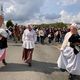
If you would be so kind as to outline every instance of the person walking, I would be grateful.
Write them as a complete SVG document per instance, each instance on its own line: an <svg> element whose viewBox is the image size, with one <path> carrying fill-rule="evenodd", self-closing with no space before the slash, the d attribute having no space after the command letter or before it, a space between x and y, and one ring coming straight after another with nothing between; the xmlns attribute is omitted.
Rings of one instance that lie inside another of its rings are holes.
<svg viewBox="0 0 80 80"><path fill-rule="evenodd" d="M7 65L5 58L6 58L6 54L7 42L7 35L8 35L5 29L4 28L3 24L4 20L3 16L0 15L0 62L1 60L3 64L6 65Z"/></svg>
<svg viewBox="0 0 80 80"><path fill-rule="evenodd" d="M67 79L72 80L80 80L80 76L76 76L79 75L80 75L80 69L79 71L80 67L80 63L79 65L80 61L79 58L80 60L80 54L77 53L80 53L80 50L77 50L74 45L74 44L79 45L75 43L79 43L80 45L80 35L78 38L77 36L77 40L75 36L74 38L73 35L78 35L77 26L76 24L72 24L70 27L70 32L68 32L65 36L63 43L60 50L61 50L61 53L59 57L57 62L58 66L62 71L66 71L69 72L69 78Z"/></svg>
<svg viewBox="0 0 80 80"><path fill-rule="evenodd" d="M3 64L6 65L7 65L5 58L6 58L6 48L8 47L7 44L7 33L4 29L0 28L0 62L1 60Z"/></svg>
<svg viewBox="0 0 80 80"><path fill-rule="evenodd" d="M26 64L27 62L28 66L32 66L32 55L34 50L35 44L37 37L36 32L33 30L32 25L29 25L28 24L27 29L25 29L23 33L22 38L23 46L22 44L23 48L23 54L22 58L25 62Z"/></svg>

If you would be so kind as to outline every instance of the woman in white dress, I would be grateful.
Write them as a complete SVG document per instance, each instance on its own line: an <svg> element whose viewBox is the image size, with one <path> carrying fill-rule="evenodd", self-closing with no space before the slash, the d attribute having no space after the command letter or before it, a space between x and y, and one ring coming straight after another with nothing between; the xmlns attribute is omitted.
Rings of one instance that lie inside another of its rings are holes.
<svg viewBox="0 0 80 80"><path fill-rule="evenodd" d="M71 25L70 32L68 32L65 36L63 43L60 50L61 50L61 53L59 57L57 62L58 66L61 70L66 70L70 73L69 78L69 80L79 80L80 78L78 79L73 79L71 78L75 75L80 75L80 69L79 71L80 67L80 63L79 65L80 61L79 58L80 60L80 54L75 55L74 53L75 53L74 49L70 46L69 38L70 39L72 35L74 35L78 34L76 25ZM72 39L72 41L73 41L73 40Z"/></svg>
<svg viewBox="0 0 80 80"><path fill-rule="evenodd" d="M25 29L23 34L22 37L23 45L22 45L24 49L23 50L23 54L22 59L27 63L28 63L29 66L33 65L31 64L33 51L35 46L35 44L37 37L36 32L32 29L32 25L28 25L27 28L28 29Z"/></svg>

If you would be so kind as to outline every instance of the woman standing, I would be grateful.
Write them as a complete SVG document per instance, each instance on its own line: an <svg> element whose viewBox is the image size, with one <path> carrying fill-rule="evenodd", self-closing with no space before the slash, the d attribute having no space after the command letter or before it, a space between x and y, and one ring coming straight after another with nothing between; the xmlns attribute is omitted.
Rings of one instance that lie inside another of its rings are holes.
<svg viewBox="0 0 80 80"><path fill-rule="evenodd" d="M36 32L32 29L32 25L28 25L27 28L26 30L25 28L23 35L22 36L23 46L24 50L23 48L23 54L22 58L27 64L28 62L28 66L29 66L33 65L31 64L32 60L32 56L35 45L36 39L37 39Z"/></svg>

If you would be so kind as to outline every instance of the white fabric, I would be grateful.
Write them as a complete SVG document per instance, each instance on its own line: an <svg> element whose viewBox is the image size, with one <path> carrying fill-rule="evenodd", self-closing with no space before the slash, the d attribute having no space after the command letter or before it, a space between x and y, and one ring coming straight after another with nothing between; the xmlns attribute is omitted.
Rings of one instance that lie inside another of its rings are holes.
<svg viewBox="0 0 80 80"><path fill-rule="evenodd" d="M77 28L77 24L76 23L72 23L71 25L73 28L73 25L76 29Z"/></svg>
<svg viewBox="0 0 80 80"><path fill-rule="evenodd" d="M8 35L5 29L1 28L0 29L0 33L3 37L7 38Z"/></svg>
<svg viewBox="0 0 80 80"><path fill-rule="evenodd" d="M44 31L43 30L39 30L39 36L44 36Z"/></svg>
<svg viewBox="0 0 80 80"><path fill-rule="evenodd" d="M69 46L70 44L70 42L68 41L72 34L73 33L69 32L65 35L64 40L60 49L60 50L64 50L66 46Z"/></svg>
<svg viewBox="0 0 80 80"><path fill-rule="evenodd" d="M0 55L3 54L5 49L0 49Z"/></svg>
<svg viewBox="0 0 80 80"><path fill-rule="evenodd" d="M6 33L10 36L12 33L10 30L6 29L6 31L9 33Z"/></svg>
<svg viewBox="0 0 80 80"><path fill-rule="evenodd" d="M80 36L80 30L79 28L78 33Z"/></svg>
<svg viewBox="0 0 80 80"><path fill-rule="evenodd" d="M63 53L62 51L58 59L57 63L59 68L66 69L69 73L77 75L80 75L80 51L76 56L74 53L73 48L69 47L66 47L63 51Z"/></svg>
<svg viewBox="0 0 80 80"><path fill-rule="evenodd" d="M22 36L23 46L22 44L23 48L25 48L30 49L35 47L36 38L37 40L36 34L34 30L28 31L30 30L26 29L23 34Z"/></svg>

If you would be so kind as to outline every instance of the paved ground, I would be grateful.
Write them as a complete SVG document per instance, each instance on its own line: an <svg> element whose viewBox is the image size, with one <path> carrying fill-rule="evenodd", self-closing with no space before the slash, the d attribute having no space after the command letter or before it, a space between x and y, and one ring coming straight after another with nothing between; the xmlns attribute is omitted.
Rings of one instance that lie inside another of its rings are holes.
<svg viewBox="0 0 80 80"><path fill-rule="evenodd" d="M22 58L21 60L22 54L22 48L20 43L14 44L16 43L9 43L7 58L8 65L6 66L4 66L1 62L0 65L0 80L67 80L67 78L68 74L65 72L61 72L57 67L57 66L56 62L59 55L59 51L60 50L56 49L60 47L61 46L56 44L54 48L54 45L46 45L36 44L36 47L34 51L33 58L33 62L32 67L28 67L27 64L23 63Z"/></svg>

